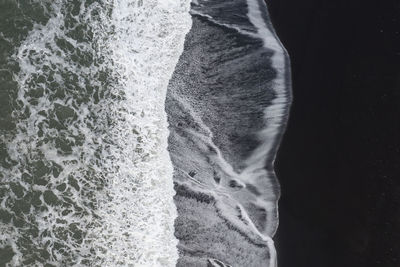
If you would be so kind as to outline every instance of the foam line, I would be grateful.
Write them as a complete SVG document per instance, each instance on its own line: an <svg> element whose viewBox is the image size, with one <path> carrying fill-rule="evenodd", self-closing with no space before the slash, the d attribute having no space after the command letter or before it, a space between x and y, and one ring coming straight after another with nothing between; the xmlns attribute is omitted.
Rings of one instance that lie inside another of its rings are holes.
<svg viewBox="0 0 400 267"><path fill-rule="evenodd" d="M271 31L262 16L261 8L268 9L265 4L261 7L258 0L247 0L248 8L248 16L250 21L257 29L257 34L259 38L263 40L264 47L268 49L272 49L274 53L271 59L273 68L278 71L271 87L274 89L275 94L274 98L264 112L264 116L267 127L259 133L259 139L263 142L252 154L246 161L248 167L243 172L246 177L256 177L265 173L264 168L267 157L270 153L276 144L276 139L279 135L285 122L286 108L290 101L287 95L286 67L285 64L286 59L285 50L275 33ZM274 247L272 238L269 243L269 247L271 255L270 264L271 267L277 266L276 251ZM276 210L278 205L276 199ZM274 230L272 234L276 231Z"/></svg>

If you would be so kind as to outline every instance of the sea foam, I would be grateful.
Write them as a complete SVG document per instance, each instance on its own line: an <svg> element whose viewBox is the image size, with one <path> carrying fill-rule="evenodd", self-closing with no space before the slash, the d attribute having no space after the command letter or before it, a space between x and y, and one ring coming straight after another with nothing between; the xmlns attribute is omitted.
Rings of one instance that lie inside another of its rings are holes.
<svg viewBox="0 0 400 267"><path fill-rule="evenodd" d="M57 266L175 266L178 256L174 234L175 207L173 201L172 165L167 149L168 127L164 107L167 85L183 48L184 38L191 25L188 0L59 1L40 2L48 18L46 24L34 24L33 28L12 58L19 63L20 72L14 76L19 89L13 118L16 122L16 131L7 135L7 150L10 168L1 167L2 178L1 189L8 190L1 202L1 209L12 217L10 223L0 225L1 247L11 247L14 255L9 266L41 266L47 263Z"/></svg>

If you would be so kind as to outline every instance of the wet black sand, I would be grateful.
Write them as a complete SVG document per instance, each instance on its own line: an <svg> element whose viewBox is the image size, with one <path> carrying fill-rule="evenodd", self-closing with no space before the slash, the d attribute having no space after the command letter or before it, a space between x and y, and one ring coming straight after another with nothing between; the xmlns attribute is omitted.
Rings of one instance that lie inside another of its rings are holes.
<svg viewBox="0 0 400 267"><path fill-rule="evenodd" d="M275 94L286 94L284 83L278 92L274 87L279 71L283 71L286 65L280 69L275 67L272 49L265 47L262 39L253 37L259 30L251 23L247 13L247 0L223 1L212 1L202 0L192 3L192 27L186 38L184 49L169 84L166 101L170 133L168 147L174 168L174 181L177 194L174 198L178 213L175 223L175 234L179 242L178 247L180 255L177 265L182 267L193 266L226 266L275 267L275 250L268 236L275 232L276 221L276 202L279 192L273 172L263 171L256 167L271 162L267 151L259 154L257 149L262 143L258 136L261 131L267 132L270 142L275 142L282 130L274 125L275 120L265 120L265 109L277 107L274 101ZM286 111L288 107L284 97L280 96L280 108L274 112L280 116L279 126L286 121ZM282 64L286 62L282 55Z"/></svg>
<svg viewBox="0 0 400 267"><path fill-rule="evenodd" d="M366 267L373 266L400 267L400 32L400 2L393 0L378 1L312 0L267 0L275 27L281 40L291 56L294 100L288 127L279 151L276 166L278 176L281 183L282 195L280 203L280 225L276 239L279 267Z"/></svg>

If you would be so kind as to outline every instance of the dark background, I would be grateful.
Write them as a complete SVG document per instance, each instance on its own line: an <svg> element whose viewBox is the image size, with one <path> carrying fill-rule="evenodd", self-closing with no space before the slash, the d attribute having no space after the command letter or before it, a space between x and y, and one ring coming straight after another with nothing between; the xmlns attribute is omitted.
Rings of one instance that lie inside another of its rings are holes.
<svg viewBox="0 0 400 267"><path fill-rule="evenodd" d="M280 226L275 240L278 252L279 267L339 267L400 266L400 1L388 0L372 1L334 0L267 0L274 25L281 40L291 56L294 96L289 123L276 160L276 168L282 189L280 204Z"/></svg>

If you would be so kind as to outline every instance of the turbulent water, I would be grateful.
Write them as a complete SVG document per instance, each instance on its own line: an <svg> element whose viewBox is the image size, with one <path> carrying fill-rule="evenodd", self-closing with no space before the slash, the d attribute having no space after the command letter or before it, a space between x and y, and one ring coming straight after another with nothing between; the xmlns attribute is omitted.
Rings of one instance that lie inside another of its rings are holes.
<svg viewBox="0 0 400 267"><path fill-rule="evenodd" d="M175 266L178 257L174 227L176 208L173 202L172 166L167 149L168 130L164 104L168 82L183 48L184 37L191 25L189 1L183 0L98 0L48 0L26 1L0 1L0 246L0 266Z"/></svg>
<svg viewBox="0 0 400 267"><path fill-rule="evenodd" d="M279 187L273 168L276 150L286 123L291 99L289 61L287 54L274 32L263 0L235 0L229 1L207 0L192 1L191 12L193 20L192 28L186 38L185 48L169 85L167 96L167 110L170 126L169 148L175 169L174 180L177 193L175 200L178 210L178 217L175 224L180 254L178 266L277 266L276 254L272 238L278 225L277 203L279 196Z"/></svg>

